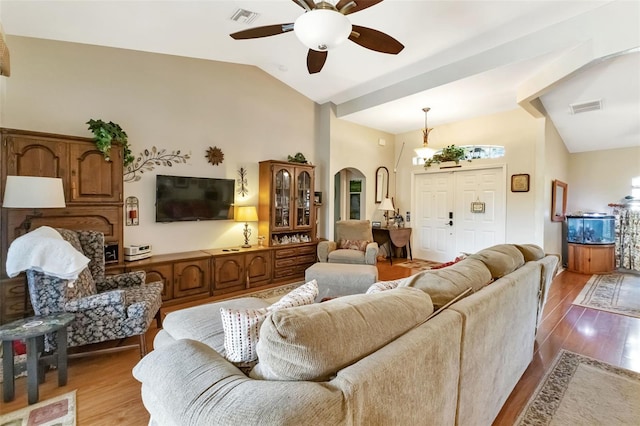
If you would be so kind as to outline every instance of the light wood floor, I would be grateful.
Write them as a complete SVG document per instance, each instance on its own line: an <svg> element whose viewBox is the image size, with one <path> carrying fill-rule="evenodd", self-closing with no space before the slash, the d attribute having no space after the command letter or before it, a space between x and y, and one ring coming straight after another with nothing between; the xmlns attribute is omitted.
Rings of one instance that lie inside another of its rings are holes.
<svg viewBox="0 0 640 426"><path fill-rule="evenodd" d="M561 348L580 353L616 365L640 372L640 319L623 316L570 305L588 279L587 275L563 272L554 280L537 339L534 359L503 408L494 424L499 425L511 425ZM140 393L140 384L131 376L131 370L140 358L136 349L117 353L69 360L69 384L58 388L56 371L48 371L45 384L40 385L40 401L77 389L77 417L79 425L144 425L148 423L149 417L142 404ZM26 378L16 379L16 399L9 403L0 402L0 413L6 413L27 406ZM417 271L384 262L378 262L380 280L389 280L408 276ZM157 330L154 322L146 337L150 347Z"/></svg>

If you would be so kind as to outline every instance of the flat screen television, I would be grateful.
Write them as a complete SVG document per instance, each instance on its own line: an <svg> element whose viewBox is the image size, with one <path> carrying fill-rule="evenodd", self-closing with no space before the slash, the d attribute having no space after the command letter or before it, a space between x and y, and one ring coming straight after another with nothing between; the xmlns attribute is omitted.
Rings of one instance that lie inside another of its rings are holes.
<svg viewBox="0 0 640 426"><path fill-rule="evenodd" d="M156 175L156 222L194 221L207 220L229 220L234 218L234 208L235 180L229 179L206 178Z"/></svg>

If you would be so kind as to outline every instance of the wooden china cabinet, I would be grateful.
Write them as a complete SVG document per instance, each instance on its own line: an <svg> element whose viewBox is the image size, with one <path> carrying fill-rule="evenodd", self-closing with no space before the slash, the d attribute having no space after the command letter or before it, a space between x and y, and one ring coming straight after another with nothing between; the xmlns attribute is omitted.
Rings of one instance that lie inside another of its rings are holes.
<svg viewBox="0 0 640 426"><path fill-rule="evenodd" d="M316 248L317 242L315 233L316 211L314 204L315 166L306 164L272 160L259 162L259 182L260 186L259 201L259 234L265 237L267 245L273 248L273 274L274 280L286 279L304 276L305 269L316 261Z"/></svg>
<svg viewBox="0 0 640 426"><path fill-rule="evenodd" d="M42 209L36 212L31 209L1 209L0 263L5 266L8 247L14 239L39 226L47 226L77 230L91 229L103 232L107 243L117 244L117 261L107 264L107 271L113 273L122 272L124 268L121 251L123 239L123 170L122 147L114 146L111 153L112 161L106 161L92 139L80 137L2 128L0 129L2 157L0 163L0 200L3 200L6 177L10 175L25 176L56 177L62 179L67 208ZM26 294L24 273L10 280L3 267L0 273L0 324L25 316L30 310Z"/></svg>

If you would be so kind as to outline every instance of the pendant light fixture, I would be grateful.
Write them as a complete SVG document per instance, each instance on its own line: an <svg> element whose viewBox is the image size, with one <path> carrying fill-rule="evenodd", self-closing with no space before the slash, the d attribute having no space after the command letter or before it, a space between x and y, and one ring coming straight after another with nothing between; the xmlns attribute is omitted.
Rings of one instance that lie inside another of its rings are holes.
<svg viewBox="0 0 640 426"><path fill-rule="evenodd" d="M423 131L423 146L419 148L414 149L414 150L418 156L426 161L427 159L432 157L435 152L435 150L428 147L428 138L429 134L434 128L428 128L427 115L428 111L430 111L430 107L423 108L425 116L425 125Z"/></svg>

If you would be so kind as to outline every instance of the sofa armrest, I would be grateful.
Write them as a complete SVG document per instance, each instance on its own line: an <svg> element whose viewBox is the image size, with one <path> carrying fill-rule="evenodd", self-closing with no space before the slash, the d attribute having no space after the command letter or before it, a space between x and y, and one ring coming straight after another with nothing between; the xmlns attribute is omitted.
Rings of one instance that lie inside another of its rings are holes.
<svg viewBox="0 0 640 426"><path fill-rule="evenodd" d="M337 249L337 243L333 241L319 241L317 248L317 254L319 262L328 262L328 257L329 253Z"/></svg>
<svg viewBox="0 0 640 426"><path fill-rule="evenodd" d="M370 242L366 247L365 254L365 263L369 265L376 265L377 261L378 249L378 243L374 242Z"/></svg>
<svg viewBox="0 0 640 426"><path fill-rule="evenodd" d="M155 421L160 425L202 425L206 424L227 425L250 424L311 424L326 425L345 424L347 420L342 391L322 383L308 382L281 382L254 380L249 378L207 345L193 340L183 339L153 351L140 360L133 370L134 377L142 383L143 403Z"/></svg>

